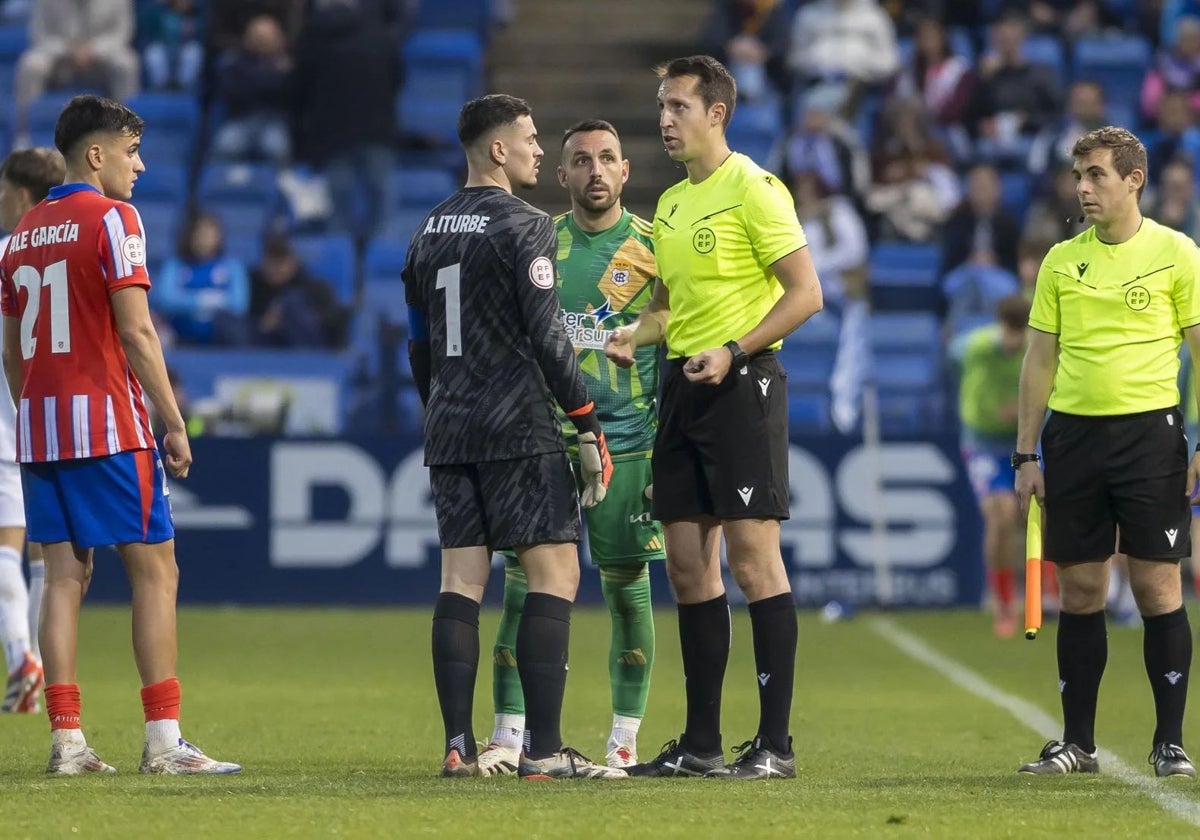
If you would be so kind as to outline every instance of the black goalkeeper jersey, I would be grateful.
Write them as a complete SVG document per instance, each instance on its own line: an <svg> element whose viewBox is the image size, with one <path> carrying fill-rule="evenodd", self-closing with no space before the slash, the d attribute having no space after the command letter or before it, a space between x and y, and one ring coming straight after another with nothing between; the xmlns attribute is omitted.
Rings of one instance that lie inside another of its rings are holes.
<svg viewBox="0 0 1200 840"><path fill-rule="evenodd" d="M425 464L432 466L506 460L564 450L564 444L555 411L555 400L569 412L584 405L588 399L573 348L564 331L556 289L557 232L550 217L499 187L462 188L432 210L412 239L403 274L408 305L424 314L430 343L431 379L425 418Z"/></svg>

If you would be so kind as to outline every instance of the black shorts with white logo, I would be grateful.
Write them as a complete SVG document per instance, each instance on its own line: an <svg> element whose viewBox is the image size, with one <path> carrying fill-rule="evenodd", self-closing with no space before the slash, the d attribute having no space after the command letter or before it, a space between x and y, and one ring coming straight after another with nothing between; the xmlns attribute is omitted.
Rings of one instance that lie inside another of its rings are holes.
<svg viewBox="0 0 1200 840"><path fill-rule="evenodd" d="M753 356L745 369L731 370L720 385L690 383L683 373L684 358L671 361L664 379L658 429L653 454L653 517L664 521L710 516L725 520L750 518L787 519L790 513L788 473L788 418L786 373L772 351Z"/></svg>
<svg viewBox="0 0 1200 840"><path fill-rule="evenodd" d="M1189 455L1182 415L1177 407L1135 414L1097 417L1052 413L1042 433L1045 487L1044 558L1056 562L1098 561L1107 559L1114 551L1119 529L1119 552L1138 559L1174 561L1190 556L1190 503L1185 493Z"/></svg>
<svg viewBox="0 0 1200 840"><path fill-rule="evenodd" d="M547 543L578 541L580 534L580 513L575 478L566 452L557 452L510 460L461 465L430 466L429 473L441 547L452 548L484 545L494 551Z"/></svg>

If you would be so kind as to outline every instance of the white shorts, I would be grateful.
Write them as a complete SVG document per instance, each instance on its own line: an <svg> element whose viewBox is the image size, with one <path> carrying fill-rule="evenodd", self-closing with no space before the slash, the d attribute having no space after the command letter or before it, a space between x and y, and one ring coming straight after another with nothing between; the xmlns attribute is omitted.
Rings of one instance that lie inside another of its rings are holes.
<svg viewBox="0 0 1200 840"><path fill-rule="evenodd" d="M19 527L24 528L26 523L20 469L19 465L14 462L0 462L0 527Z"/></svg>

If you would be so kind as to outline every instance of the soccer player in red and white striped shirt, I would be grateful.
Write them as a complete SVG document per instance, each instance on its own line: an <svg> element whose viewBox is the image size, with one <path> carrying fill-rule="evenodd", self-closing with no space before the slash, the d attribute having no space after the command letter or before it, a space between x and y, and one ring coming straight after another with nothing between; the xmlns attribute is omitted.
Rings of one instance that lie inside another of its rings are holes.
<svg viewBox="0 0 1200 840"><path fill-rule="evenodd" d="M239 765L214 761L180 737L175 608L178 574L163 462L175 477L186 477L192 458L184 423L169 384L161 346L150 318L144 233L137 211L127 203L143 166L139 154L143 121L121 103L91 95L74 97L56 123L55 144L66 160L66 180L21 219L0 262L0 310L4 315L3 362L17 412L17 459L21 464L29 539L44 544L46 576L41 635L52 743L48 774L115 773L87 745L80 728L80 696L76 678L77 623L92 549L116 544L131 584L135 659L143 683L146 741L139 770L149 774L237 773ZM167 424L161 460L150 428L147 399Z"/></svg>

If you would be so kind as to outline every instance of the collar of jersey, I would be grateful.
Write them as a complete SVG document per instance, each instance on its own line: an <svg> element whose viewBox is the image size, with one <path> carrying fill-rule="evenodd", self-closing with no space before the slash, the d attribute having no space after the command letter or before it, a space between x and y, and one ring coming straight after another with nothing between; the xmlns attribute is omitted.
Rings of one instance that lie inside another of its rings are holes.
<svg viewBox="0 0 1200 840"><path fill-rule="evenodd" d="M568 222L575 234L588 239L600 237L610 234L623 226L628 220L631 214L627 208L622 207L622 214L618 221L612 226L606 229L599 231L587 231L580 227L574 218L573 213L568 211L567 216Z"/></svg>
<svg viewBox="0 0 1200 840"><path fill-rule="evenodd" d="M55 200L60 199L72 194L83 191L91 191L101 195L101 191L91 185L83 183L70 183L52 187L47 195L48 199Z"/></svg>

